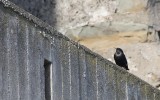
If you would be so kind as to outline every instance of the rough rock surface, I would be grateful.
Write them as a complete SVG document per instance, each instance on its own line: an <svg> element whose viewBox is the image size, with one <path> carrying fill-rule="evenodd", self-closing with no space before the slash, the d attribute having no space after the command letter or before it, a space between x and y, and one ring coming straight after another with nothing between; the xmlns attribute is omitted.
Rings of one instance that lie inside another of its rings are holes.
<svg viewBox="0 0 160 100"><path fill-rule="evenodd" d="M105 34L109 34L121 32L132 31L146 30L147 32L148 24L148 15L146 7L147 5L147 1L149 0L90 0L86 2L85 0L85 2L82 0L81 3L80 3L75 0L75 4L74 2L73 5L77 5L72 8L69 5L68 7L70 13L65 13L63 14L68 14L68 16L64 16L66 17L61 19L65 19L65 21L61 21L64 23L58 25L62 29L58 29L63 33L64 33L68 36L74 39L90 37ZM74 15L74 12L78 12L76 13ZM60 15L58 16L65 17ZM73 20L68 20L68 19L72 19ZM63 10L60 11L63 12Z"/></svg>
<svg viewBox="0 0 160 100"><path fill-rule="evenodd" d="M11 1L23 8L44 21L57 28L62 33L75 38L83 36L84 38L84 33L91 37L96 34L89 32L91 33L88 32L93 30L98 31L95 33L103 34L107 34L114 33L118 31L123 31L123 29L130 29L134 26L133 30L137 31L137 28L142 30L147 28L148 19L147 12L146 8L148 0L86 0L66 0L68 1L62 0L9 0ZM85 33L80 31L85 30Z"/></svg>

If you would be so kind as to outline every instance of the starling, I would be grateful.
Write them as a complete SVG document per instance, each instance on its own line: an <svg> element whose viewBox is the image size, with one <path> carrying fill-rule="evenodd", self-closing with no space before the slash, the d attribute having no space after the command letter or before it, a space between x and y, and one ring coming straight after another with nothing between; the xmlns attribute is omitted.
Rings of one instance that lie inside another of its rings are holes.
<svg viewBox="0 0 160 100"><path fill-rule="evenodd" d="M116 51L114 55L114 59L117 65L126 69L126 70L130 70L128 68L127 58L126 60L125 54L124 54L122 49L120 48L116 48Z"/></svg>

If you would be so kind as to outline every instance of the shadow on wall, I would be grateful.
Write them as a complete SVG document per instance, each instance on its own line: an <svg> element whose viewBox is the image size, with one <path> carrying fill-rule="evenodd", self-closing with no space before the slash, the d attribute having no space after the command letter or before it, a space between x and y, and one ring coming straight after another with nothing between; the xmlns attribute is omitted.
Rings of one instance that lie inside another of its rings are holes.
<svg viewBox="0 0 160 100"><path fill-rule="evenodd" d="M22 8L29 12L35 16L46 22L51 25L54 26L56 25L56 17L55 15L56 11L55 13L56 1L54 0L9 0L11 1Z"/></svg>

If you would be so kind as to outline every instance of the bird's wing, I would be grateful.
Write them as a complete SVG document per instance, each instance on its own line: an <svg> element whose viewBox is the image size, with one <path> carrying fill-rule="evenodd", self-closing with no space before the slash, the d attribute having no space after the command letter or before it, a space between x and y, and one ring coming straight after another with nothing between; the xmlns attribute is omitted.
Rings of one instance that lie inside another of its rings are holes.
<svg viewBox="0 0 160 100"><path fill-rule="evenodd" d="M128 65L127 59L126 58L124 54L124 61L126 70L129 70Z"/></svg>
<svg viewBox="0 0 160 100"><path fill-rule="evenodd" d="M124 54L123 56L124 60L124 62L128 67L128 63L126 58Z"/></svg>
<svg viewBox="0 0 160 100"><path fill-rule="evenodd" d="M115 53L114 55L114 59L116 64L117 64L117 58Z"/></svg>

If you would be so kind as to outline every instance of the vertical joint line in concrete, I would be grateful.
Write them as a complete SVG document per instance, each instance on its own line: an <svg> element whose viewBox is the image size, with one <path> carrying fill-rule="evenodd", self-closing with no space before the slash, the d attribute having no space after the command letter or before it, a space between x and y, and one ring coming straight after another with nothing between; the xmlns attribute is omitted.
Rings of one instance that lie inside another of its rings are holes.
<svg viewBox="0 0 160 100"><path fill-rule="evenodd" d="M87 68L86 59L87 59L86 55L86 51L84 51L84 56L83 54L84 58L84 61L83 59L84 65L83 63L84 67L82 75L84 81L84 78L86 82L87 80ZM87 94L88 94L86 90L85 92L84 90L85 94L84 92L85 98L85 100L87 100ZM86 89L87 90L87 86L86 87L85 85ZM87 85L87 84L86 83L86 85Z"/></svg>
<svg viewBox="0 0 160 100"><path fill-rule="evenodd" d="M53 89L53 62L51 62L51 69L50 69L51 70L50 80L51 80L51 100L53 100L54 97L53 94L54 94L54 89ZM51 41L52 43L51 43L51 48L53 48L54 45L54 41L55 41L54 38L52 37L52 41ZM52 54L49 55L52 56ZM50 57L51 59L52 57ZM51 49L52 50L52 49ZM51 51L52 52L52 51Z"/></svg>
<svg viewBox="0 0 160 100"><path fill-rule="evenodd" d="M52 67L53 64L51 62L50 69L50 85L51 91L50 89L51 93L50 96L51 94L51 100L53 100L53 81L52 83L53 79L53 65Z"/></svg>
<svg viewBox="0 0 160 100"><path fill-rule="evenodd" d="M148 100L147 93L147 86L145 84L145 94L146 100Z"/></svg>
<svg viewBox="0 0 160 100"><path fill-rule="evenodd" d="M114 73L115 75L114 79L115 77L115 96L116 94L115 100L119 99L118 98L118 84L117 75L117 71L116 69Z"/></svg>
<svg viewBox="0 0 160 100"><path fill-rule="evenodd" d="M68 50L69 62L69 77L70 81L69 79L70 84L70 100L72 100L72 96L71 95L72 95L71 90L72 90L71 81L71 49L69 41L67 45L68 46Z"/></svg>
<svg viewBox="0 0 160 100"><path fill-rule="evenodd" d="M156 100L156 92L154 92L154 100Z"/></svg>
<svg viewBox="0 0 160 100"><path fill-rule="evenodd" d="M60 62L61 64L60 63L61 67L61 72L62 84L62 100L64 100L64 96L63 93L64 89L63 76L63 70L62 61L62 57ZM64 56L63 55L62 46L62 39L60 39L60 51L61 49L60 53L60 57Z"/></svg>
<svg viewBox="0 0 160 100"><path fill-rule="evenodd" d="M79 88L79 92L78 96L80 97L78 97L79 99L80 100L81 100L81 79L80 75L81 77L80 72L80 55L79 42L78 44L78 48L77 46L78 52L77 51L78 59L78 74L79 82L78 80Z"/></svg>
<svg viewBox="0 0 160 100"><path fill-rule="evenodd" d="M27 75L28 81L27 79L28 84L28 88L27 86L28 91L30 90L29 85L29 35L28 26L27 23L25 27L26 27L25 31L26 29L26 54L27 52L26 56L27 54L26 59L27 62L26 67ZM28 93L28 100L30 100L29 96L29 91Z"/></svg>
<svg viewBox="0 0 160 100"><path fill-rule="evenodd" d="M126 81L127 79L126 84L126 99L129 100L128 97L128 87L127 89L128 85L128 76L127 74Z"/></svg>
<svg viewBox="0 0 160 100"><path fill-rule="evenodd" d="M17 80L18 78L17 82L18 81L17 85L18 89L18 100L20 100L20 87L19 83L20 85L19 78L19 68L18 66L16 70L17 72ZM18 46L18 35L16 33L16 46L17 44L16 49L16 51L17 55L16 53L17 60L17 64L19 64L19 60L18 59L19 55L18 50L19 49ZM18 31L20 24L19 26L19 21L17 16L16 18L16 22L18 23L16 23L18 28L17 29L17 33L20 31Z"/></svg>
<svg viewBox="0 0 160 100"><path fill-rule="evenodd" d="M9 100L10 98L10 81L9 83L10 79L10 73L9 68L10 70L9 66L10 67L9 65L10 61L9 62L10 58L9 56L10 52L10 43L9 39L10 41L9 29L7 27L7 66L8 70L7 68L8 73L7 71L8 84L8 88L7 95Z"/></svg>
<svg viewBox="0 0 160 100"><path fill-rule="evenodd" d="M96 93L97 97L97 100L99 99L99 95L98 88L98 82L99 84L98 80L98 76L97 71L98 67L97 69L98 65L97 67L98 59L96 56L95 60L96 58L96 81L97 93L96 91L97 95Z"/></svg>

